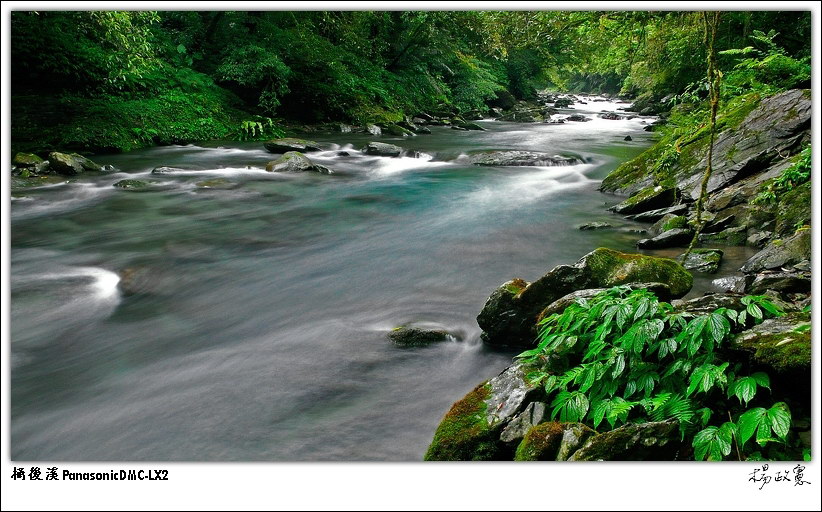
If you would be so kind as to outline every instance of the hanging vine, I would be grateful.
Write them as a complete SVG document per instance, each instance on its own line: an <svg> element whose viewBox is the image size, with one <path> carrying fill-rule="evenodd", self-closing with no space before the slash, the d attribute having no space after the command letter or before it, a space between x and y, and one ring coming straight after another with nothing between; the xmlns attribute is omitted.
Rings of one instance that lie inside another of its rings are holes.
<svg viewBox="0 0 822 512"><path fill-rule="evenodd" d="M719 104L721 73L717 67L715 44L718 26L722 11L708 12L703 11L702 16L704 27L704 42L707 47L707 76L709 87L710 113L710 136L706 167L701 184L700 195L696 204L696 227L693 238L684 256L688 256L698 241L698 238L706 223L702 218L704 201L707 194L707 188L712 172L712 160L716 126L716 118Z"/></svg>

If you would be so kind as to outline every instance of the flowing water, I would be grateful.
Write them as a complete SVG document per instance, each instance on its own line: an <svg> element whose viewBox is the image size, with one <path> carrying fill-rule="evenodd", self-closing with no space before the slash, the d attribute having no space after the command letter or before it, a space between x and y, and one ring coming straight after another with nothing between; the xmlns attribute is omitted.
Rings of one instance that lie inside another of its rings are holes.
<svg viewBox="0 0 822 512"><path fill-rule="evenodd" d="M513 276L533 281L559 263L571 263L598 246L632 251L638 225L604 210L619 199L596 191L604 175L651 144L652 134L641 130L650 119L603 120L593 114L620 106L600 101L572 109L595 118L587 123L529 124L482 121L485 133L432 127L433 134L406 139L378 138L423 152L419 159L365 156L357 150L373 137L359 133L313 136L326 149L309 157L335 171L333 175L269 173L263 169L272 156L257 142L160 147L93 159L121 171L14 193L11 211L12 458L16 460L143 460L174 461L420 460L441 418L455 400L508 365L516 352L483 347L475 319L491 291ZM469 164L465 156L475 151L512 149L581 155L585 164L557 167L482 167ZM422 348L397 348L385 335L403 323L445 328L455 336L449 341ZM113 183L126 178L158 181L156 189L140 192L114 188ZM592 221L610 221L615 229L579 232L577 225ZM158 165L185 169L161 176L149 174ZM726 267L746 258L746 251L726 255ZM706 289L711 278L702 277L696 288Z"/></svg>

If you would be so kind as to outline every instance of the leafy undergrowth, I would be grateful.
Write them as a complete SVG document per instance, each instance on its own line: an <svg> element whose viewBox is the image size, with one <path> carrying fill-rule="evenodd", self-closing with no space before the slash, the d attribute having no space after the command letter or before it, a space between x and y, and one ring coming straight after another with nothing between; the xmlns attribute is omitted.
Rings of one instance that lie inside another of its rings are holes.
<svg viewBox="0 0 822 512"><path fill-rule="evenodd" d="M742 364L723 360L720 349L730 338L734 327L742 328L783 313L764 296L748 296L741 299L746 308L740 311L724 308L702 315L674 311L672 305L660 301L647 290L630 291L627 287L615 287L588 300L580 299L560 314L554 314L541 321L538 347L519 354L520 360L537 368L528 375L529 379L542 385L552 403L552 418L564 422L583 422L596 429L606 422L611 430L628 422L678 420L683 439L691 438L695 459L721 460L731 455L732 443L736 447L733 459L799 458L788 437L791 423L790 411L784 401L773 404L764 401L762 390L770 390L770 379L764 372L744 374Z"/></svg>

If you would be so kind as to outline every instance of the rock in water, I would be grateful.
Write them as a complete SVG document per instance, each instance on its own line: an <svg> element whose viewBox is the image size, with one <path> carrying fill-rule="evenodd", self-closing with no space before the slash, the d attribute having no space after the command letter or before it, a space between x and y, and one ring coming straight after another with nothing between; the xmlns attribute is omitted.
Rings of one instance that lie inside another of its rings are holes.
<svg viewBox="0 0 822 512"><path fill-rule="evenodd" d="M594 230L607 228L612 227L610 223L604 222L591 222L579 226L578 229L581 230Z"/></svg>
<svg viewBox="0 0 822 512"><path fill-rule="evenodd" d="M475 154L469 157L470 162L475 165L500 166L557 166L574 165L582 163L582 159L576 156L554 155L546 153L527 151L494 151Z"/></svg>
<svg viewBox="0 0 822 512"><path fill-rule="evenodd" d="M678 259L686 269L709 273L713 273L717 272L724 253L720 250L716 249L694 249L689 253L688 257L683 259L684 253Z"/></svg>
<svg viewBox="0 0 822 512"><path fill-rule="evenodd" d="M682 246L686 245L691 241L693 234L690 229L682 228L675 228L665 231L653 238L639 240L636 244L637 248L648 249L656 249Z"/></svg>
<svg viewBox="0 0 822 512"><path fill-rule="evenodd" d="M519 279L508 281L492 293L477 318L477 322L482 329L482 339L492 345L506 345L529 347L534 346L536 335L536 323L541 312L555 301L574 291L592 288L603 288L634 283L660 283L669 287L672 298L681 297L689 291L693 282L692 275L678 263L670 259L623 253L605 248L599 248L583 257L575 265L559 265L531 284Z"/></svg>
<svg viewBox="0 0 822 512"><path fill-rule="evenodd" d="M643 189L626 200L610 208L614 212L620 214L635 214L657 209L671 207L676 200L676 190L673 188L668 188L659 186Z"/></svg>
<svg viewBox="0 0 822 512"><path fill-rule="evenodd" d="M73 176L82 173L84 170L81 162L72 155L58 152L51 152L48 156L49 166L51 170L58 174L66 176Z"/></svg>
<svg viewBox="0 0 822 512"><path fill-rule="evenodd" d="M303 139L293 138L280 138L267 141L264 144L265 149L273 153L284 153L292 151L305 152L318 151L321 149L317 142Z"/></svg>
<svg viewBox="0 0 822 512"><path fill-rule="evenodd" d="M430 344L447 340L450 334L442 330L427 330L415 327L400 326L388 333L388 337L397 345L405 347L426 346Z"/></svg>
<svg viewBox="0 0 822 512"><path fill-rule="evenodd" d="M18 152L12 160L12 165L18 167L33 168L43 163L43 159L36 155L30 153L26 153Z"/></svg>
<svg viewBox="0 0 822 512"><path fill-rule="evenodd" d="M311 171L326 174L332 174L331 170L324 166L315 164L307 157L301 153L296 151L289 151L282 155L279 159L269 162L266 166L266 171L271 172L302 172Z"/></svg>
<svg viewBox="0 0 822 512"><path fill-rule="evenodd" d="M403 148L395 145L377 142L369 142L362 150L363 153L370 155L393 157L399 157L404 152Z"/></svg>
<svg viewBox="0 0 822 512"><path fill-rule="evenodd" d="M772 240L764 249L753 256L742 266L741 270L746 273L755 272L772 269L777 269L781 267L798 263L806 260L810 260L811 250L811 229L800 229L792 236L784 240Z"/></svg>

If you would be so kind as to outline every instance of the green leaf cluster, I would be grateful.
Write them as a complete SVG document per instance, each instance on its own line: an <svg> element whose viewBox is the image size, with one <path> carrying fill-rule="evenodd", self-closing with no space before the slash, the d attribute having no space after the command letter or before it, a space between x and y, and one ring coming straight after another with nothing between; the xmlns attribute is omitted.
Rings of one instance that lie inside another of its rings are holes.
<svg viewBox="0 0 822 512"><path fill-rule="evenodd" d="M744 310L721 308L706 314L678 312L647 290L632 290L623 286L607 290L590 299L578 299L561 313L551 315L540 322L537 346L518 355L520 361L533 369L527 377L542 386L551 401L551 418L561 421L580 421L598 429L605 423L612 429L629 422L678 420L683 436L696 434L693 438L696 459L720 459L730 453L730 442L735 437L742 446L751 436L747 434L755 427L757 443L764 444L776 438L785 440L791 417L782 403L767 409L737 410L750 404L760 389L770 389L769 377L760 371L747 376L740 373L741 365L721 360L720 351L734 329L782 313L766 296L747 296L742 299ZM710 418L732 413L739 419L716 426L709 425ZM736 398L740 404L723 411L713 408L727 398Z"/></svg>

